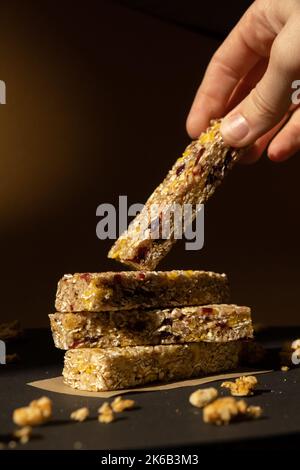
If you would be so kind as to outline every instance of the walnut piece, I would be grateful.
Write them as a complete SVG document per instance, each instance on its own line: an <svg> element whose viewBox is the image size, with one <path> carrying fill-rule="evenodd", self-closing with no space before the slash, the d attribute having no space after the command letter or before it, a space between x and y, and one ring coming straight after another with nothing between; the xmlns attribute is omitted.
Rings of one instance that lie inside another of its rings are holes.
<svg viewBox="0 0 300 470"><path fill-rule="evenodd" d="M86 420L89 415L89 410L87 407L83 407L73 411L70 416L70 419L74 421L82 422Z"/></svg>
<svg viewBox="0 0 300 470"><path fill-rule="evenodd" d="M260 418L262 414L262 408L259 406L248 406L247 411L246 410L247 415L251 418Z"/></svg>
<svg viewBox="0 0 300 470"><path fill-rule="evenodd" d="M245 400L237 400L232 397L226 397L218 399L204 407L203 412L203 419L205 423L210 423L218 425L228 424L230 422L238 419L243 417L248 418L259 418L262 413L262 409L257 406L248 406Z"/></svg>
<svg viewBox="0 0 300 470"><path fill-rule="evenodd" d="M210 403L217 398L218 394L218 392L215 388L211 387L203 389L199 389L195 391L191 394L189 398L189 402L194 406L198 408L202 408Z"/></svg>
<svg viewBox="0 0 300 470"><path fill-rule="evenodd" d="M115 413L119 413L124 411L127 410L134 408L135 404L135 401L130 399L124 399L120 396L118 396L112 401L111 405L112 409Z"/></svg>
<svg viewBox="0 0 300 470"><path fill-rule="evenodd" d="M241 376L235 380L235 382L230 381L226 381L221 384L221 387L229 389L231 393L231 395L236 396L248 396L253 394L253 390L257 384L258 382L256 377L254 376Z"/></svg>
<svg viewBox="0 0 300 470"><path fill-rule="evenodd" d="M104 402L98 410L99 413L98 420L101 423L108 424L115 420L115 417L114 412L112 408L108 402Z"/></svg>
<svg viewBox="0 0 300 470"><path fill-rule="evenodd" d="M36 426L42 424L48 420L49 420L52 414L52 401L47 397L43 397L33 401L26 407L22 407L14 410L13 415L13 420L17 425L22 426Z"/></svg>
<svg viewBox="0 0 300 470"><path fill-rule="evenodd" d="M29 440L31 436L32 432L32 427L30 426L25 426L21 428L14 431L13 436L14 437L19 440L21 444L26 444Z"/></svg>
<svg viewBox="0 0 300 470"><path fill-rule="evenodd" d="M295 350L300 349L300 339L298 339L294 340L291 344L291 349Z"/></svg>

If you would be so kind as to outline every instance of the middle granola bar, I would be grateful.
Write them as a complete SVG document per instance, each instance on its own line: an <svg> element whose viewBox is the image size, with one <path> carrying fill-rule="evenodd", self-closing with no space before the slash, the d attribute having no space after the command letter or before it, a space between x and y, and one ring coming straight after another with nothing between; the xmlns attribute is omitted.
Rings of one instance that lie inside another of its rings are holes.
<svg viewBox="0 0 300 470"><path fill-rule="evenodd" d="M56 347L62 349L85 348L104 348L146 345L186 343L203 341L208 342L223 342L232 341L244 338L252 338L253 334L250 307L220 304L195 307L189 307L168 309L146 310L134 309L130 311L107 312L57 313L49 315L54 342Z"/></svg>
<svg viewBox="0 0 300 470"><path fill-rule="evenodd" d="M203 305L213 303L229 303L229 291L227 275L204 271L180 270L173 271L141 272L134 271L93 273L81 273L66 275L59 281L57 290L55 307L58 312L77 312L88 311L95 312L119 310L127 310L135 308L158 308L180 306Z"/></svg>

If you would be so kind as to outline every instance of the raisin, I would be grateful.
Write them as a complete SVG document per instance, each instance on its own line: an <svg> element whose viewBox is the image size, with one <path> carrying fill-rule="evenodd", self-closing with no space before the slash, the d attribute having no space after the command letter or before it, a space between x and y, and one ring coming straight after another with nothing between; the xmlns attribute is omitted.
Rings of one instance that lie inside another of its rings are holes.
<svg viewBox="0 0 300 470"><path fill-rule="evenodd" d="M134 262L138 263L144 260L145 260L146 257L149 250L149 248L145 246L140 246L136 255L132 260Z"/></svg>
<svg viewBox="0 0 300 470"><path fill-rule="evenodd" d="M209 315L211 315L213 312L213 308L209 307L202 307L202 313Z"/></svg>
<svg viewBox="0 0 300 470"><path fill-rule="evenodd" d="M179 166L176 171L176 175L178 176L182 173L185 168L185 164L183 164Z"/></svg>
<svg viewBox="0 0 300 470"><path fill-rule="evenodd" d="M200 148L200 150L196 157L194 165L196 167L198 165L199 161L205 150L203 147L201 150Z"/></svg>
<svg viewBox="0 0 300 470"><path fill-rule="evenodd" d="M79 347L83 345L84 345L84 341L80 340L75 340L70 347L70 349L74 349Z"/></svg>

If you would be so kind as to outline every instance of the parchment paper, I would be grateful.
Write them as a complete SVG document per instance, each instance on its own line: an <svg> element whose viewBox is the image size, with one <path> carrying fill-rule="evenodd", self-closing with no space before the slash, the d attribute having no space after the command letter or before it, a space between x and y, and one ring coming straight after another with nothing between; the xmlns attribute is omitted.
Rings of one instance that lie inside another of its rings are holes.
<svg viewBox="0 0 300 470"><path fill-rule="evenodd" d="M152 384L148 386L114 391L100 392L90 392L73 389L63 383L63 377L61 376L53 378L36 381L27 384L27 385L46 391L69 395L102 398L109 398L117 395L121 395L126 393L147 392L167 390L179 388L197 386L219 380L225 380L242 376L243 375L256 375L271 372L271 370L240 370L239 372L229 373L218 375L208 376L189 380L185 380L164 384L160 384L158 385Z"/></svg>

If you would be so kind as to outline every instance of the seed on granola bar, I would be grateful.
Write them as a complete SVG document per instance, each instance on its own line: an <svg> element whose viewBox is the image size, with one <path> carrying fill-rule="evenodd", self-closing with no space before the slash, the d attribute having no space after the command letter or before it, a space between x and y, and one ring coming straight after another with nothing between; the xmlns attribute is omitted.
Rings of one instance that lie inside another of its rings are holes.
<svg viewBox="0 0 300 470"><path fill-rule="evenodd" d="M116 413L122 412L126 410L128 410L134 408L135 404L135 401L130 399L124 399L120 396L118 396L112 401L111 406L112 410Z"/></svg>
<svg viewBox="0 0 300 470"><path fill-rule="evenodd" d="M75 421L82 422L86 420L89 415L89 409L86 407L82 407L72 412L70 416L70 419Z"/></svg>
<svg viewBox="0 0 300 470"><path fill-rule="evenodd" d="M211 387L203 389L199 389L195 391L191 394L189 398L189 402L194 406L200 408L202 408L210 403L217 398L218 394L218 392L215 388Z"/></svg>
<svg viewBox="0 0 300 470"><path fill-rule="evenodd" d="M221 387L229 389L231 393L231 395L236 396L248 396L253 394L253 391L257 384L257 378L254 376L241 376L235 380L235 382L230 381L226 381L221 384Z"/></svg>

